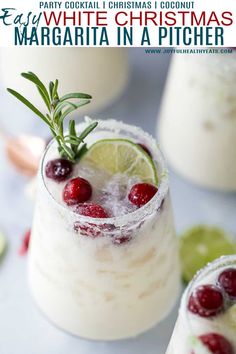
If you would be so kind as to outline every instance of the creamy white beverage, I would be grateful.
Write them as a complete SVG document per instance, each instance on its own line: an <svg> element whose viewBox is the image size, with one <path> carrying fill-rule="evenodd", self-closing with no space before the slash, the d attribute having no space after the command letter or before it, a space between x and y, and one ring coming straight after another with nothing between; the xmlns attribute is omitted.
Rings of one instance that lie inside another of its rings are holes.
<svg viewBox="0 0 236 354"><path fill-rule="evenodd" d="M215 261L199 272L195 278L190 284L186 290L182 298L178 319L169 345L166 354L236 354L236 255L232 256L225 256Z"/></svg>
<svg viewBox="0 0 236 354"><path fill-rule="evenodd" d="M112 103L122 92L126 86L129 72L128 67L128 63L127 50L122 48L42 48L44 47L37 48L18 47L14 48L0 48L0 82L6 87L14 87L20 89L24 95L40 109L44 108L42 99L32 87L32 85L20 77L19 73L27 71L33 71L45 82L51 77L59 79L60 83L60 94L62 95L68 92L87 92L93 96L91 104L81 108L80 112L94 111Z"/></svg>
<svg viewBox="0 0 236 354"><path fill-rule="evenodd" d="M140 176L123 175L118 173L111 175L91 164L85 164L83 159L74 165L68 179L58 182L51 178L51 163L59 157L56 143L52 142L42 158L38 179L38 190L29 255L29 279L31 291L38 306L49 319L59 327L73 334L86 338L100 340L114 340L136 336L159 323L172 309L179 292L180 278L177 243L169 194L168 177L165 164L154 139L140 129L114 120L98 121L98 127L86 139L89 151L94 143L99 143L105 139L126 139L120 143L130 145L144 158L151 161L150 154L158 175L158 184L149 188L156 189L152 198L142 206L138 206L137 201L140 195L128 192L143 181ZM88 202L75 205L71 194L75 183L78 179L89 182L93 189ZM149 153L141 151L137 144L144 144ZM81 123L76 130L83 130L87 123ZM131 168L133 162L129 162Z"/></svg>
<svg viewBox="0 0 236 354"><path fill-rule="evenodd" d="M203 186L224 190L236 190L236 151L235 147L236 133L236 50L231 54L176 54L173 58L163 98L158 125L158 133L162 148L168 160L175 170L192 181Z"/></svg>

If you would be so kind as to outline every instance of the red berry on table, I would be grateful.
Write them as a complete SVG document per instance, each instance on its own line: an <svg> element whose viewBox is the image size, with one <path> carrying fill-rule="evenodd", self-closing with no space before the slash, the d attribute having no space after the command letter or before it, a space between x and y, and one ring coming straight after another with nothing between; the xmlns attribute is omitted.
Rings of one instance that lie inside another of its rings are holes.
<svg viewBox="0 0 236 354"><path fill-rule="evenodd" d="M188 306L188 310L194 314L198 315L202 317L210 317L218 315L219 313L223 311L224 307L224 298L221 290L215 286L213 285L202 285L198 287L197 287L191 295L189 301Z"/></svg>
<svg viewBox="0 0 236 354"><path fill-rule="evenodd" d="M141 143L138 143L139 146L151 157L152 157L152 155L148 148L146 147L147 146Z"/></svg>
<svg viewBox="0 0 236 354"><path fill-rule="evenodd" d="M59 158L47 162L45 169L45 173L47 177L54 180L58 182L64 181L71 175L73 168L73 164L69 161L65 159Z"/></svg>
<svg viewBox="0 0 236 354"><path fill-rule="evenodd" d="M107 212L103 207L98 204L92 203L85 203L77 205L75 210L78 214L90 217L97 218L108 218L109 216Z"/></svg>
<svg viewBox="0 0 236 354"><path fill-rule="evenodd" d="M139 183L134 185L133 185L128 195L128 198L131 203L139 207L140 207L144 205L150 201L156 193L157 193L158 189L157 187L151 184L147 183Z"/></svg>
<svg viewBox="0 0 236 354"><path fill-rule="evenodd" d="M216 333L210 333L200 336L199 338L201 341L208 349L212 354L234 354L234 351L232 346L228 340L224 337L223 336Z"/></svg>
<svg viewBox="0 0 236 354"><path fill-rule="evenodd" d="M67 182L67 183L64 188L63 193L63 199L65 203L69 206L88 201L90 198L92 194L92 188L89 182L86 180L80 177L76 177Z"/></svg>
<svg viewBox="0 0 236 354"><path fill-rule="evenodd" d="M19 254L21 255L25 255L27 253L29 245L31 233L31 230L30 229L25 232L21 246L19 250Z"/></svg>
<svg viewBox="0 0 236 354"><path fill-rule="evenodd" d="M220 285L228 295L232 298L236 298L236 269L234 268L228 268L221 273L218 278L218 282Z"/></svg>

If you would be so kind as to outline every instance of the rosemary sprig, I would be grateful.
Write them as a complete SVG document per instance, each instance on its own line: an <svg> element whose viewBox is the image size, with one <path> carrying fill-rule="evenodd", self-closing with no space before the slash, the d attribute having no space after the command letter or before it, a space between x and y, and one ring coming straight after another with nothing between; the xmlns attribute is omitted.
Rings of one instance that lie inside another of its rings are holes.
<svg viewBox="0 0 236 354"><path fill-rule="evenodd" d="M97 121L91 124L79 135L77 133L75 127L75 120L69 120L69 129L68 133L64 134L64 121L67 116L78 108L91 102L92 97L90 95L83 93L70 93L60 97L58 93L58 87L59 83L58 80L49 83L49 87L48 90L39 78L32 72L28 72L26 73L21 73L22 77L30 81L35 85L47 108L47 113L45 114L41 112L27 99L19 93L11 88L7 88L7 91L19 100L44 121L49 127L58 144L58 150L61 156L73 162L78 161L83 154L87 151L86 143L84 143L84 140L97 125ZM71 100L78 100L78 102L71 102Z"/></svg>

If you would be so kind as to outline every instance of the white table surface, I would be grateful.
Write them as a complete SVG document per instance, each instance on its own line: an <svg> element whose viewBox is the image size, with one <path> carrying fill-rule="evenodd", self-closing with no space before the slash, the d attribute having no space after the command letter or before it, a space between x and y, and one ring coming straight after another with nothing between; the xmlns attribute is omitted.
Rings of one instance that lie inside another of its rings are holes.
<svg viewBox="0 0 236 354"><path fill-rule="evenodd" d="M166 320L150 331L134 339L109 343L86 341L69 335L51 325L39 312L32 301L27 284L26 272L27 264L27 257L20 257L17 252L21 241L22 234L31 224L33 205L25 196L24 189L27 179L18 175L6 161L1 143L0 148L0 228L8 238L8 251L0 266L0 354L147 354L164 354L172 331L177 314L177 307ZM143 49L130 49L131 76L129 84L124 94L113 105L98 113L91 115L95 117L111 117L141 126L148 131L154 133L159 106L170 58L166 55L146 55ZM226 194L203 190L182 179L171 171L171 188L177 231L181 231L190 225L202 222L222 226L227 230L236 234L236 194ZM32 132L45 136L46 131L40 121L19 104L8 97L4 90L0 88L0 123L15 133L24 132Z"/></svg>

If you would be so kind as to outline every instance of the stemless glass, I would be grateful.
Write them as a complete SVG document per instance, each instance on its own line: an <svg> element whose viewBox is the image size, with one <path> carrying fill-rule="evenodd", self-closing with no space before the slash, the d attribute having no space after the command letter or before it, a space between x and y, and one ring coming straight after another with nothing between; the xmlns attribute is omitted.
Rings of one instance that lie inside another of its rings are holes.
<svg viewBox="0 0 236 354"><path fill-rule="evenodd" d="M236 255L224 256L209 264L204 268L198 272L185 291L182 297L179 314L166 354L211 354L207 347L199 340L199 337L208 333L216 333L225 337L232 345L235 352L236 346L235 327L230 325L229 315L226 313L221 314L215 318L204 318L191 314L188 310L188 304L191 294L195 291L196 286L205 284L207 283L212 284L219 274L226 268L230 268L232 267L236 269Z"/></svg>
<svg viewBox="0 0 236 354"><path fill-rule="evenodd" d="M46 186L44 169L51 151L55 148L55 141L48 147L42 159L38 179L38 190L29 255L29 279L32 293L39 307L53 323L65 330L81 337L100 340L113 340L135 336L157 324L168 314L175 302L179 292L180 278L177 243L168 188L168 176L163 158L153 138L138 128L113 120L99 121L98 129L88 137L88 146L97 140L102 138L121 137L145 144L151 152L158 171L159 181L158 191L151 201L136 211L124 216L102 219L87 217L76 214L56 201ZM85 128L83 123L77 126L78 130Z"/></svg>
<svg viewBox="0 0 236 354"><path fill-rule="evenodd" d="M236 133L236 51L230 54L189 54L181 55L177 54L173 57L161 108L158 127L158 133L163 151L170 163L181 175L202 186L224 190L236 190L236 151L235 147Z"/></svg>

